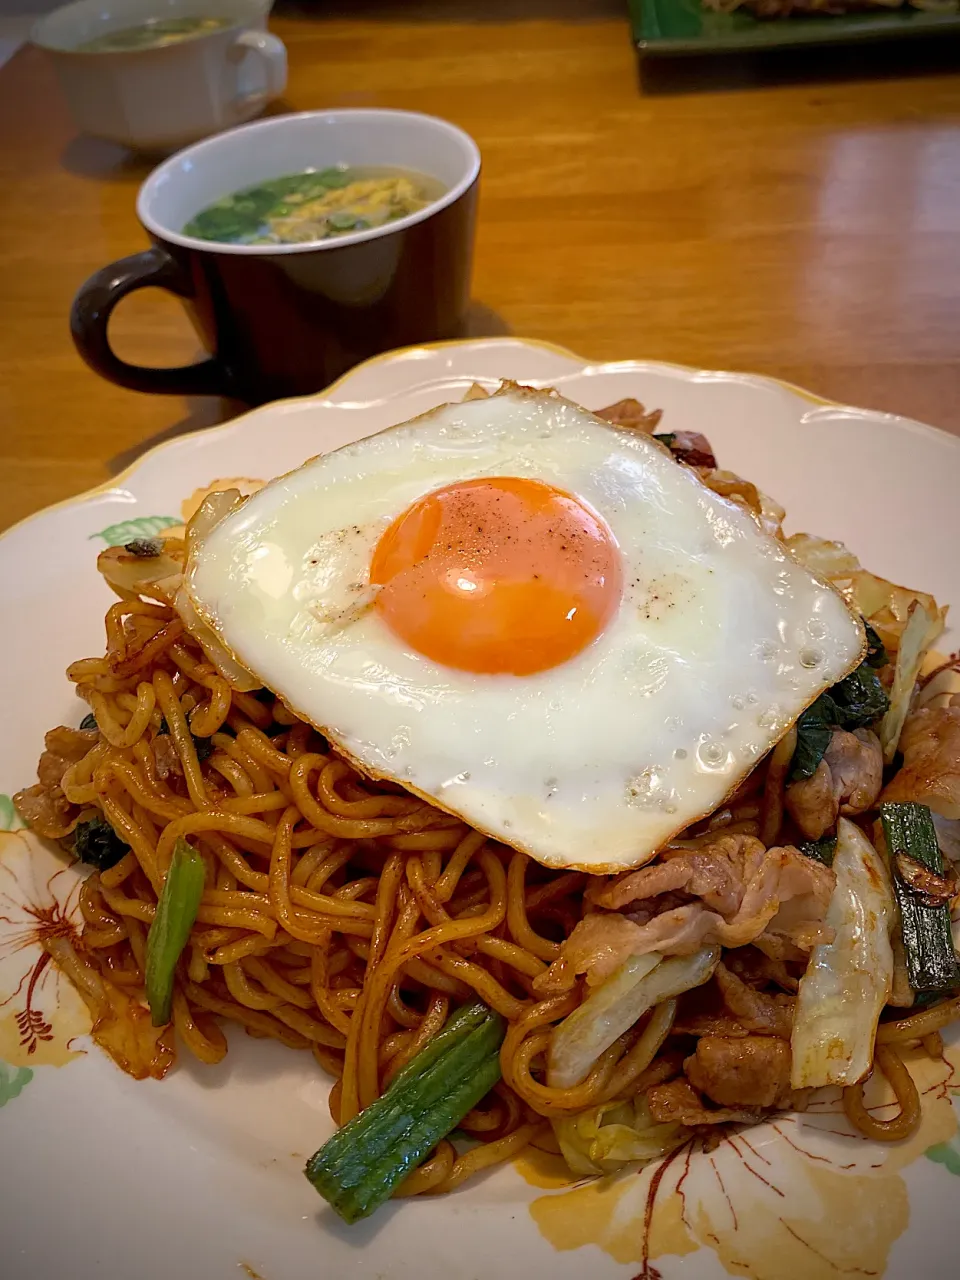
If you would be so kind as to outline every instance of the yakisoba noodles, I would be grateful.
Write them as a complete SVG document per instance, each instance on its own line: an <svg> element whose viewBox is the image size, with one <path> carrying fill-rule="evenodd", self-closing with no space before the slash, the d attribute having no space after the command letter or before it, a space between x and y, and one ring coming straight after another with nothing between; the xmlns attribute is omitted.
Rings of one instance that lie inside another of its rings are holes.
<svg viewBox="0 0 960 1280"><path fill-rule="evenodd" d="M61 778L64 798L79 811L67 826L101 813L131 850L113 868L87 876L81 894L82 948L72 954L52 943L57 958L93 1008L96 1036L131 1074L163 1076L174 1060L176 1040L205 1064L221 1061L228 1047L215 1017L239 1023L250 1033L312 1051L321 1067L336 1079L329 1102L334 1119L342 1124L375 1097L473 991L516 1026L516 1052L505 1049L505 1077L486 1106L460 1124L483 1144L456 1159L449 1142L417 1176L416 1189L450 1189L478 1170L515 1155L543 1128L543 1115L607 1095L610 1071L570 1098L536 1083L529 1073L529 1038L576 1005L572 997L535 1002L531 983L559 953L559 943L536 931L537 924L569 931L581 914L583 875L544 873L523 854L511 852L423 802L365 782L309 726L297 721L274 700L234 692L180 627L172 608L124 600L107 614L108 655L74 664L69 673L95 712L99 731L59 731L76 760ZM194 841L208 861L208 882L175 994L173 1027L159 1034L139 1017L120 1035L114 1022L132 1016L132 997L143 990L145 938L176 837ZM214 749L201 766L196 749L200 728Z"/></svg>
<svg viewBox="0 0 960 1280"><path fill-rule="evenodd" d="M839 727L847 705L837 689L820 761L805 776L795 771L812 723L801 718L716 812L679 834L645 867L616 877L549 869L394 784L365 777L267 689L233 687L174 603L178 583L160 575L140 592L129 589L129 571L181 565L184 544L175 538L103 556L101 566L120 598L106 614L106 654L74 663L68 671L96 726L51 730L36 786L19 793L16 804L32 828L96 864L80 890L83 929L77 945L56 937L45 944L91 1008L94 1039L135 1077L163 1077L181 1049L210 1065L227 1054L223 1022L310 1053L333 1081L329 1106L341 1126L375 1102L464 1006L477 999L504 1019L499 1080L456 1126L475 1146L443 1137L394 1194L442 1193L532 1145L564 1154L576 1176L658 1157L727 1123L755 1123L780 1108L803 1109L811 1093L794 1074L804 1042L803 987L844 943L844 922L830 905L838 880L855 885L857 856L882 869L893 972L863 1078L846 1080L842 1105L853 1127L875 1140L901 1140L919 1124L920 1098L900 1055L907 1043L942 1053L941 1031L960 1015L960 996L914 1008L909 949L898 937L889 870L909 879L917 859L885 845L875 817L881 783L878 762L888 711L853 732ZM943 619L931 600L868 575L844 548L800 535L787 541L792 553L838 585L871 624L879 682L894 696L909 661L917 667ZM957 776L960 710L950 701L954 664L946 662L927 683L910 680L901 769L885 768L883 801L928 803L952 821L960 812L931 800L933 779ZM205 869L203 894L177 967L169 1024L153 1027L144 996L148 936L174 852L181 839L201 853ZM673 436L679 465L697 466L704 483L763 517L773 505L751 485L716 469L705 440ZM623 1001L608 1008L607 1035L590 1010L639 963L654 995L622 1027ZM922 902L948 910L956 887L942 869L925 871ZM862 1095L870 1070L885 1076L898 1105L879 1110ZM655 424L627 404L609 412L648 431ZM812 838L824 805L833 819ZM929 623L918 645L920 610ZM890 944L877 938L882 963Z"/></svg>

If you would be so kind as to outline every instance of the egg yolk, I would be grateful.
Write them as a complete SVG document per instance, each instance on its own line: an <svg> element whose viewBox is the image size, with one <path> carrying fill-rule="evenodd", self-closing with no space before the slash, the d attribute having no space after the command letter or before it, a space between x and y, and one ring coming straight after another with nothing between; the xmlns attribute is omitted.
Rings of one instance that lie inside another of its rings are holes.
<svg viewBox="0 0 960 1280"><path fill-rule="evenodd" d="M371 581L381 587L375 606L394 633L419 653L446 666L472 672L525 675L555 667L578 654L600 634L619 605L622 587L620 555L612 534L599 517L566 492L537 480L507 477L464 480L424 495L396 518L379 539L371 564Z"/></svg>

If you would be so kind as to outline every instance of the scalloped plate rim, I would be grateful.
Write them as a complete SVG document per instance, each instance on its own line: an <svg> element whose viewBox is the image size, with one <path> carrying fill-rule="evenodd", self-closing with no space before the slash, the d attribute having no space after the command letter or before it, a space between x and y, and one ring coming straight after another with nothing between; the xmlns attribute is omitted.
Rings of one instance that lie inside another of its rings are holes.
<svg viewBox="0 0 960 1280"><path fill-rule="evenodd" d="M394 349L359 363L319 392L277 400L247 410L231 419L155 444L107 480L30 513L0 531L0 540L49 514L120 490L139 470L163 454L192 450L214 439L223 440L247 428L265 416L298 412L313 406L334 405L359 409L408 395L411 387L399 388L375 401L361 401L343 404L331 399L333 393L375 367L398 363L420 353L487 351L528 347L566 358L580 367L561 377L618 373L665 373L682 381L727 383L777 389L821 408L844 411L845 416L879 418L901 427L951 441L960 449L960 438L938 427L894 413L843 404L773 375L727 370L710 370L675 362L641 359L594 362L556 343L512 336L469 340L449 340ZM444 378L432 378L422 385L444 383ZM546 379L531 379L533 383L544 383Z"/></svg>

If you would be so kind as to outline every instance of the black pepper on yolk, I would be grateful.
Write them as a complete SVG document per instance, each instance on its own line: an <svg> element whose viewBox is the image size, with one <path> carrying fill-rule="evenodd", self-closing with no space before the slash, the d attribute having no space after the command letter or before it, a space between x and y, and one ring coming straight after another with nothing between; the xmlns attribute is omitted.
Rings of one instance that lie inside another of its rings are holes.
<svg viewBox="0 0 960 1280"><path fill-rule="evenodd" d="M612 534L599 517L566 492L537 480L498 476L459 482L424 495L397 517L378 540L371 565L371 582L381 587L375 604L391 630L419 653L446 666L477 673L526 675L552 668L574 657L596 639L616 611L622 590L620 554Z"/></svg>

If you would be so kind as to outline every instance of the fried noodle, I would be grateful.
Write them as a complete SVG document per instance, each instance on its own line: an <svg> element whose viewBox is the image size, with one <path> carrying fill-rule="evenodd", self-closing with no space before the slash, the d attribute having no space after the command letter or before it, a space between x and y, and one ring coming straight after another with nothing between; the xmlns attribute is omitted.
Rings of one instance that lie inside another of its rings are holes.
<svg viewBox="0 0 960 1280"><path fill-rule="evenodd" d="M544 1001L532 999L532 982L559 953L559 943L537 930L560 916L574 923L582 916L584 875L545 870L399 788L372 783L331 752L321 735L286 712L281 703L234 692L182 628L172 608L127 599L112 606L106 619L107 655L73 664L70 673L97 720L100 736L62 778L62 793L84 821L97 812L131 848L114 867L88 875L79 898L83 924L78 946L50 947L94 1013L94 1036L133 1075L162 1077L174 1061L174 1035L151 1028L143 1002L146 936L177 838L189 838L206 860L206 885L193 932L178 969L172 1025L177 1043L204 1064L218 1063L228 1050L221 1019L294 1048L311 1050L321 1068L336 1079L330 1110L340 1125L374 1099L444 1024L452 1005L475 994L512 1023L503 1054L504 1077L484 1109L469 1113L460 1127L480 1144L461 1156L445 1141L402 1187L402 1195L444 1191L521 1151L544 1125L543 1116L599 1096L617 1061L613 1053L577 1092L546 1089L533 1075L549 1025L577 1005L576 996ZM142 1011L122 1055L108 1033L117 994Z"/></svg>

